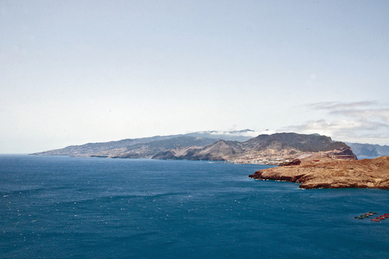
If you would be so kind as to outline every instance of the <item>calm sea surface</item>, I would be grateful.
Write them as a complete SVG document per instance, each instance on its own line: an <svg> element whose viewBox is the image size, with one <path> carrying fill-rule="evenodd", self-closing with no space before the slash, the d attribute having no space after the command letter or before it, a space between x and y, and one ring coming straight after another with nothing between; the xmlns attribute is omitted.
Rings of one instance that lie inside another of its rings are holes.
<svg viewBox="0 0 389 259"><path fill-rule="evenodd" d="M0 160L0 258L389 258L389 219L378 223L366 219L357 221L354 216L370 211L389 213L389 191L373 189L301 190L293 183L251 180L247 176L266 166L184 161L174 161L26 156L20 155L1 155Z"/></svg>

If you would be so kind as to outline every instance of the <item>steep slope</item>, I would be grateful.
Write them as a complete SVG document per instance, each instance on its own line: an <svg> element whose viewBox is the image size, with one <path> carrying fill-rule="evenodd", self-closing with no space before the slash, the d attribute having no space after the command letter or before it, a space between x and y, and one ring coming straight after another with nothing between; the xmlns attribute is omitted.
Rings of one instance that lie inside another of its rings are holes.
<svg viewBox="0 0 389 259"><path fill-rule="evenodd" d="M111 157L116 158L155 158L156 155L167 150L182 149L195 146L204 146L209 144L215 142L215 139L211 139L195 137L183 136L178 137L146 143L131 146L119 154ZM169 158L164 159L174 159L174 157Z"/></svg>
<svg viewBox="0 0 389 259"><path fill-rule="evenodd" d="M255 138L248 140L243 144L253 150L257 151L261 151L267 149L272 149L279 150L286 149L297 150L303 152L313 152L326 151L336 149L345 148L348 146L342 142L336 142L332 141L330 137L314 134L308 135L304 134L290 133L277 133L272 135L260 135Z"/></svg>
<svg viewBox="0 0 389 259"><path fill-rule="evenodd" d="M348 159L355 160L356 158L350 148L345 144L341 142L333 142L329 137L318 135L307 135L292 133L279 133L271 135L260 135L254 138L244 142L228 141L220 140L202 148L192 148L176 150L171 150L159 153L152 158L158 159L175 159L198 160L212 160L227 161L237 163L255 163L278 164L290 161L298 157L305 156L309 156L313 153L320 152L335 159Z"/></svg>
<svg viewBox="0 0 389 259"><path fill-rule="evenodd" d="M242 152L241 143L234 141L228 141L220 140L216 142L203 147L190 147L186 149L181 148L169 150L167 151L161 152L152 157L154 159L169 159L192 160L203 160L224 161L228 159L229 157Z"/></svg>

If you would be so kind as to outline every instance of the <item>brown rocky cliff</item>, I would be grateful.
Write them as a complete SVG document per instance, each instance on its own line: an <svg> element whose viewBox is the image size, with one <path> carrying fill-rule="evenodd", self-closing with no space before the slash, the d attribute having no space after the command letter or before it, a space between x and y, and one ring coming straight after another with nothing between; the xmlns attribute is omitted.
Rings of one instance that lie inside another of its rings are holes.
<svg viewBox="0 0 389 259"><path fill-rule="evenodd" d="M329 157L313 157L302 159L299 165L282 166L258 171L253 175L248 176L255 179L260 179L281 180L300 183L300 188L308 189L319 188L372 188L389 189L389 156L372 159L354 160L343 160L333 159Z"/></svg>

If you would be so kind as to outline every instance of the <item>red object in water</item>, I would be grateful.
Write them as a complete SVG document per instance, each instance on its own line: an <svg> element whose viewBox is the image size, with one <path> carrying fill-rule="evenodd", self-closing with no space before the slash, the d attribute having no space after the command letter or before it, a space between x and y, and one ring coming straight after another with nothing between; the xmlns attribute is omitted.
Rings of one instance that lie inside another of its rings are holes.
<svg viewBox="0 0 389 259"><path fill-rule="evenodd" d="M380 219L371 219L371 221L380 222Z"/></svg>
<svg viewBox="0 0 389 259"><path fill-rule="evenodd" d="M389 213L385 213L382 215L386 216L389 216Z"/></svg>
<svg viewBox="0 0 389 259"><path fill-rule="evenodd" d="M380 220L385 220L385 217L379 217Z"/></svg>

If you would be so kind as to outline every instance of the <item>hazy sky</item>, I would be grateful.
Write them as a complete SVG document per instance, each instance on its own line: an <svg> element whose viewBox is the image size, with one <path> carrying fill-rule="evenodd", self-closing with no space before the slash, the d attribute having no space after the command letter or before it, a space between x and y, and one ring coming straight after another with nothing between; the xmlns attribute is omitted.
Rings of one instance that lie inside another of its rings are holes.
<svg viewBox="0 0 389 259"><path fill-rule="evenodd" d="M64 147L68 145L207 130L253 129L326 134L337 140L366 143L389 144L389 1L332 1L328 0L318 1L226 1L207 0L201 1L166 0L154 1L29 1L1 0L0 5L0 153L26 153Z"/></svg>

